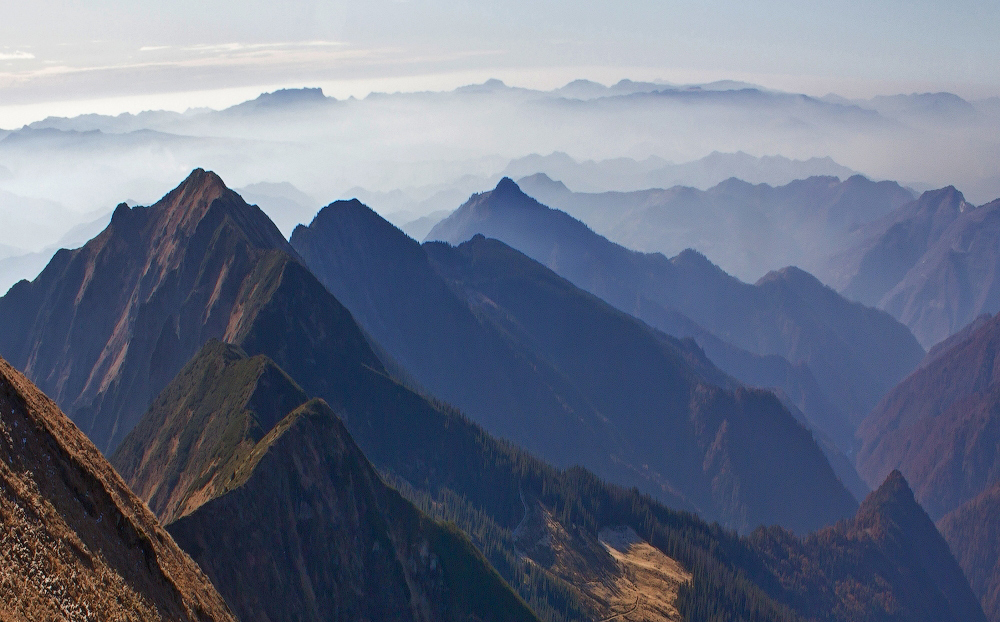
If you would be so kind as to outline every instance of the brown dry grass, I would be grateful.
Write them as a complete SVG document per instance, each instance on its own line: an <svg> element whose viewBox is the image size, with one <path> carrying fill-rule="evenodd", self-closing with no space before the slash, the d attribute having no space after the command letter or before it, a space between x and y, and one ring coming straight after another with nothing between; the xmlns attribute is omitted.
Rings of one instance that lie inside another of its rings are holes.
<svg viewBox="0 0 1000 622"><path fill-rule="evenodd" d="M172 620L227 621L235 620L223 600L194 562L183 553L82 432L39 390L4 361L0 360L0 577L0 621L81 621Z"/></svg>

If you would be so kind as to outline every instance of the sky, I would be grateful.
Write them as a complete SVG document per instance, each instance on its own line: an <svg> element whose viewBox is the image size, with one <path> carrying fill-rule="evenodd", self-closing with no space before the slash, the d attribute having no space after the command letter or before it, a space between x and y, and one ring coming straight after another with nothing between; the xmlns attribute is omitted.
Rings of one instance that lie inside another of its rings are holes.
<svg viewBox="0 0 1000 622"><path fill-rule="evenodd" d="M279 87L319 86L335 97L363 96L372 91L442 90L495 77L515 85L550 89L581 77L609 84L624 78L689 83L734 79L816 96L832 92L851 97L947 90L971 99L1000 95L1000 40L992 30L1000 20L1000 2L976 0L929 1L925 0L842 1L744 0L623 0L616 2L549 0L371 0L364 2L296 0L130 0L37 0L6 4L0 24L0 128L48 116L229 105Z"/></svg>

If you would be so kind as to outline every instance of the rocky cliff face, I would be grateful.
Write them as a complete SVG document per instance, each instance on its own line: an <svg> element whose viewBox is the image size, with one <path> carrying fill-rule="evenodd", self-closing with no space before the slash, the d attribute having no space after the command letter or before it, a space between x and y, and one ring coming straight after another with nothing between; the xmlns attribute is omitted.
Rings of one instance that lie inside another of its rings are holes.
<svg viewBox="0 0 1000 622"><path fill-rule="evenodd" d="M299 262L277 229L258 208L248 205L213 173L199 170L152 207L119 207L107 229L80 249L59 252L35 281L18 283L0 302L0 313L12 328L0 337L0 352L58 402L104 453L112 452L138 421L158 393L211 337L244 344L248 350L274 348L292 356L295 349L327 340L322 362L340 370L339 348L368 348L349 315L335 300L316 313L288 314L292 306L311 310L318 299L333 300ZM347 332L292 330L284 322L295 322L301 329L311 322L330 322L348 327ZM378 360L371 354L366 362L378 367Z"/></svg>
<svg viewBox="0 0 1000 622"><path fill-rule="evenodd" d="M131 429L157 393L209 337L223 337L235 319L233 303L247 275L251 273L263 253L275 249L290 250L276 228L258 209L248 206L213 173L198 170L154 206L130 208L120 204L107 229L80 249L60 251L35 281L16 284L0 302L0 312L10 327L0 339L0 352L56 400L103 452L111 452Z"/></svg>
<svg viewBox="0 0 1000 622"><path fill-rule="evenodd" d="M205 575L177 545L87 438L47 397L4 361L0 360L0 618L6 621L135 619L235 622L235 617Z"/></svg>

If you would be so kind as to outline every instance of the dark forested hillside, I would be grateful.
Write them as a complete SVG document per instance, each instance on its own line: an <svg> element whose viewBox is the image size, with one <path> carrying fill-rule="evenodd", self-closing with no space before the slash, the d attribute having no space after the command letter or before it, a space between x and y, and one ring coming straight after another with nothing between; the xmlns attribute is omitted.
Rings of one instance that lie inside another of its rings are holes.
<svg viewBox="0 0 1000 622"><path fill-rule="evenodd" d="M601 619L652 603L655 594L632 587L627 603L612 594L634 584L628 558L611 556L613 545L626 552L646 542L689 577L677 585L675 610L684 620L806 620L827 609L829 619L847 622L866 610L872 620L976 620L974 599L970 610L947 565L928 574L900 572L914 566L914 554L899 542L922 542L933 552L929 562L941 563L940 549L919 520L911 520L913 500L903 495L902 512L883 508L889 503L874 495L855 519L826 531L848 536L799 538L777 528L743 538L691 515L666 509L645 496L606 484L582 469L556 470L506 443L491 438L455 412L434 404L375 372L366 383L347 392L341 411L366 454L418 506L461 527L496 568L546 620ZM288 599L284 606L309 618L310 608L335 602L371 608L371 600L352 601L352 592L318 592L315 600L303 598L302 576L323 585L324 577L353 568L343 556L364 553L367 568L378 568L378 537L404 542L427 541L432 553L443 537L428 519L404 521L414 510L389 491L370 497L363 490L383 486L371 474L365 475L348 436L321 402L312 401L273 425L225 478L220 494L169 527L226 593L237 593L236 602L270 612ZM288 399L255 400L263 376L245 370L269 370L273 364L218 343L209 345L169 386L145 420L164 422L151 438L152 426L140 425L123 445L115 461L130 447L151 446L151 462L173 463L186 444L170 442L189 408L199 413L198 396L216 404L223 394L209 378L243 378L242 382L223 382L233 397L221 401L231 407L219 412L224 422L243 421L244 440L258 437L257 423L277 420L271 413L302 397L298 388L283 381L270 386ZM378 508L388 518L384 532L361 532L357 548L336 531L315 541L327 517L343 517L345 499ZM213 458L188 462L189 471L215 472ZM197 444L235 447L223 436L201 435ZM614 545L607 533L635 533L633 545ZM283 597L260 600L275 585L283 585ZM205 422L196 418L181 427L197 433ZM331 548L331 555L317 555L307 541ZM387 607L399 602L383 591L378 602ZM342 559L325 573L319 559ZM892 524L877 521L878 512L891 513ZM166 470L144 472L156 481ZM359 593L373 593L354 578ZM249 585L268 586L257 591L245 589ZM816 575L816 563L828 574Z"/></svg>
<svg viewBox="0 0 1000 622"><path fill-rule="evenodd" d="M142 502L128 488L93 444L52 402L18 372L0 358L0 620L15 622L43 620L141 620L235 622L227 604L199 568L182 552Z"/></svg>
<svg viewBox="0 0 1000 622"><path fill-rule="evenodd" d="M986 620L978 602L948 546L926 513L917 502L902 475L896 470L864 501L855 517L799 540L791 538L780 529L759 530L749 538L762 553L765 566L780 577L782 598L809 619L892 620Z"/></svg>
<svg viewBox="0 0 1000 622"><path fill-rule="evenodd" d="M939 525L992 620L1000 619L997 596L1000 576L996 553L1000 545L1000 514L997 510L997 488L1000 484L1000 388L997 359L1000 354L1000 317L980 319L945 349L939 352L886 396L858 430L863 444L858 456L859 472L871 482L890 469L900 469L912 483L917 497L933 518L940 518Z"/></svg>
<svg viewBox="0 0 1000 622"><path fill-rule="evenodd" d="M1000 619L1000 535L1000 481L979 495L950 512L938 522L938 528L948 543L980 601L988 619L994 622Z"/></svg>
<svg viewBox="0 0 1000 622"><path fill-rule="evenodd" d="M183 548L198 562L243 620L354 620L359 618L406 620L534 620L534 616L461 532L428 518L383 483L325 401L311 400L272 360L260 355L250 358L236 346L210 341L167 387L112 458L130 485L149 501Z"/></svg>
<svg viewBox="0 0 1000 622"><path fill-rule="evenodd" d="M1000 430L1000 385L996 360L1000 352L1000 318L992 318L967 337L914 373L886 396L858 430L863 444L858 457L859 472L871 482L878 480L887 472L899 468L912 484L917 497L933 517L938 518L981 493L1000 479L997 446Z"/></svg>

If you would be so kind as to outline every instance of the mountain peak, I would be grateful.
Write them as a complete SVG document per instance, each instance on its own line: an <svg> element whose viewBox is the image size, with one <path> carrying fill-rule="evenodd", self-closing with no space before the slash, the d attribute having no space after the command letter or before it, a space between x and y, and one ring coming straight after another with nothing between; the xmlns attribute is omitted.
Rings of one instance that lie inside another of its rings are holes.
<svg viewBox="0 0 1000 622"><path fill-rule="evenodd" d="M498 183L492 193L500 197L509 196L524 195L517 183L510 178L505 176Z"/></svg>
<svg viewBox="0 0 1000 622"><path fill-rule="evenodd" d="M922 515L926 522L930 522L929 518L915 499L913 492L902 473L898 469L891 472L881 486L870 494L862 503L857 514L859 520L864 520L870 527L879 524L887 527L884 521L897 526L902 526L913 523L914 519Z"/></svg>
<svg viewBox="0 0 1000 622"><path fill-rule="evenodd" d="M196 195L207 196L211 195L216 198L229 190L229 189L219 175L212 171L207 171L201 168L196 168L189 175L173 192L179 192L185 196L192 196Z"/></svg>

